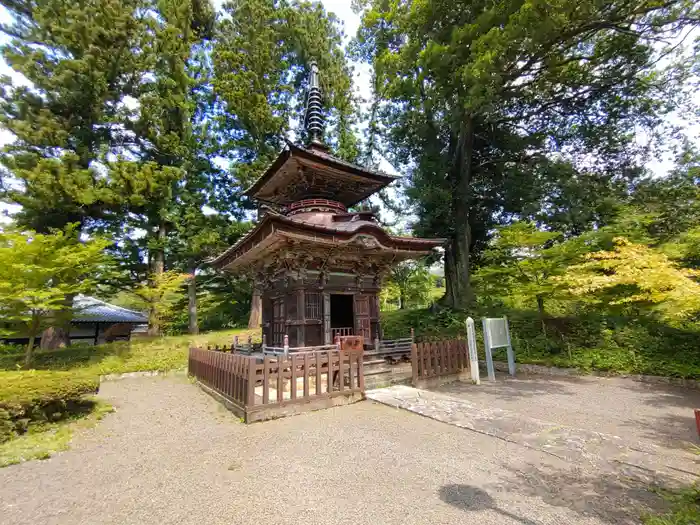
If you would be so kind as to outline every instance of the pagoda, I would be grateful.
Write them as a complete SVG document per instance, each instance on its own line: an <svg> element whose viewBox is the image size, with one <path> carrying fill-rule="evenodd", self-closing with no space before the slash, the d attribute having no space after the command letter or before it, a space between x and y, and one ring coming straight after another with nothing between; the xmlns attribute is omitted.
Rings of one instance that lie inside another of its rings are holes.
<svg viewBox="0 0 700 525"><path fill-rule="evenodd" d="M394 181L396 177L362 168L331 155L323 142L324 120L321 92L317 67L312 63L304 124L309 138L305 147L289 142L277 158L244 194L260 202L258 223L252 230L213 261L214 268L250 276L262 300L262 331L268 345L282 346L285 334L291 347L328 345L338 336L361 335L367 344L381 336L378 296L382 279L394 263L428 254L445 240L392 236L383 229L370 211L348 211L354 206Z"/></svg>

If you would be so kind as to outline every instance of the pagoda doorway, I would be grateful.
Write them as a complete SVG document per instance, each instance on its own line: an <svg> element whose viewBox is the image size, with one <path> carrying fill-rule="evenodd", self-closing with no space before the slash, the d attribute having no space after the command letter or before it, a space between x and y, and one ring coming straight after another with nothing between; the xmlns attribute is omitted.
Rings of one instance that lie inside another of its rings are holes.
<svg viewBox="0 0 700 525"><path fill-rule="evenodd" d="M330 294L330 322L333 341L336 336L354 335L354 294Z"/></svg>

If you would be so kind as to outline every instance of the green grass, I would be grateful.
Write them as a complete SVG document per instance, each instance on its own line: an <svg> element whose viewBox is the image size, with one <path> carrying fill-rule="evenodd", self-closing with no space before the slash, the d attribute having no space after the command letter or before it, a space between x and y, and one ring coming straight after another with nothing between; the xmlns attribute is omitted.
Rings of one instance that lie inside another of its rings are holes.
<svg viewBox="0 0 700 525"><path fill-rule="evenodd" d="M700 324L691 324L685 327L672 327L641 315L624 318L589 314L576 317L548 318L547 335L543 334L536 312L501 309L489 315L508 315L517 362L548 366L571 367L587 371L600 371L623 374L641 374L700 379ZM444 309L435 312L425 309L382 312L382 322L385 338L407 337L412 326L419 339L464 337L466 332L465 321L467 315ZM476 324L479 350L483 354L481 319L488 312L474 312L473 316ZM495 351L494 359L505 360L505 351Z"/></svg>
<svg viewBox="0 0 700 525"><path fill-rule="evenodd" d="M91 413L82 419L75 418L55 423L46 423L31 425L25 434L0 444L0 468L30 460L40 459L47 459L57 452L68 449L74 431L90 427L103 418L105 414L112 412L113 408L109 405L95 400Z"/></svg>
<svg viewBox="0 0 700 525"><path fill-rule="evenodd" d="M97 392L100 375L145 371L166 371L184 369L187 365L189 346L230 345L236 335L245 340L249 335L259 336L259 330L230 330L192 336L171 336L152 338L136 338L129 343L121 342L92 347L83 346L47 351L39 349L35 352L31 370L22 370L23 356L21 349L3 348L0 354L0 466L28 459L40 459L49 456L53 451L64 450L68 445L75 420L82 418L91 422L100 406L86 396Z"/></svg>
<svg viewBox="0 0 700 525"><path fill-rule="evenodd" d="M671 502L671 510L667 513L661 515L651 516L645 516L643 519L645 525L695 525L700 524L700 485L696 484L680 491L672 492L667 492L662 495Z"/></svg>
<svg viewBox="0 0 700 525"><path fill-rule="evenodd" d="M129 342L116 342L95 347L91 346L78 346L70 348L47 351L39 350L35 352L32 368L39 370L78 371L90 374L101 375L140 371L165 371L186 368L188 351L191 345L230 345L237 334L243 341L250 334L259 336L259 330L242 330L238 329L202 334L195 336L184 335L149 338L136 338ZM0 370L15 371L22 366L23 358L21 353L0 353Z"/></svg>

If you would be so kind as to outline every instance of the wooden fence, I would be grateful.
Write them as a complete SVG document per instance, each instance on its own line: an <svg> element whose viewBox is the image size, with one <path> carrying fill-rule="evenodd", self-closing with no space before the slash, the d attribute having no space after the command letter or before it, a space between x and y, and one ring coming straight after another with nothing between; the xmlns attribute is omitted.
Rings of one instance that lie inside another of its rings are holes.
<svg viewBox="0 0 700 525"><path fill-rule="evenodd" d="M364 384L363 358L361 352L349 352L337 349L260 358L252 356L219 352L191 347L189 355L189 374L194 377L207 389L218 397L235 413L249 422L258 421L357 401L363 398Z"/></svg>
<svg viewBox="0 0 700 525"><path fill-rule="evenodd" d="M413 344L411 353L412 371L412 377L414 385L422 381L437 378L456 378L459 374L469 371L469 362L468 349L466 340L450 340L434 342Z"/></svg>

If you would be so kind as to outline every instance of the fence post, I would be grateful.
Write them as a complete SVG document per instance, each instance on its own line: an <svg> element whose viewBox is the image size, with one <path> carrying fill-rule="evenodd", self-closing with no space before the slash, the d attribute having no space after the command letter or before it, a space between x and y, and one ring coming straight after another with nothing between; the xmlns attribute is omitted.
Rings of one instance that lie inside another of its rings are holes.
<svg viewBox="0 0 700 525"><path fill-rule="evenodd" d="M411 345L411 352L412 374L412 383L414 387L418 379L418 375L419 369L418 371L419 364L417 346L414 342Z"/></svg>
<svg viewBox="0 0 700 525"><path fill-rule="evenodd" d="M247 398L245 410L247 411L249 407L254 406L255 402L255 393L257 369L257 360L248 356L247 360L248 366ZM246 414L247 419L247 413Z"/></svg>
<svg viewBox="0 0 700 525"><path fill-rule="evenodd" d="M506 316L504 316L505 327L507 340L507 357L509 373L513 378L516 374L516 367L515 362L514 353L511 342L510 332L508 320Z"/></svg>
<svg viewBox="0 0 700 525"><path fill-rule="evenodd" d="M237 335L235 336L234 337L234 348L236 348L236 350L239 346L239 336Z"/></svg>
<svg viewBox="0 0 700 525"><path fill-rule="evenodd" d="M287 334L285 334L284 337L284 355L287 356L289 352L289 338Z"/></svg>
<svg viewBox="0 0 700 525"><path fill-rule="evenodd" d="M491 381L495 381L495 374L492 353L489 331L488 319L483 317L482 323L484 334L485 353L487 368L488 379Z"/></svg>
<svg viewBox="0 0 700 525"><path fill-rule="evenodd" d="M410 337L413 344L415 341L415 332L413 326L410 330Z"/></svg>
<svg viewBox="0 0 700 525"><path fill-rule="evenodd" d="M340 351L341 347L341 341L340 336L336 334L334 342L337 350Z"/></svg>
<svg viewBox="0 0 700 525"><path fill-rule="evenodd" d="M265 354L266 348L266 334L263 333L262 336L262 353Z"/></svg>
<svg viewBox="0 0 700 525"><path fill-rule="evenodd" d="M478 385L480 384L480 374L479 370L477 348L475 326L473 318L468 317L466 321L467 337L471 378L474 383Z"/></svg>

